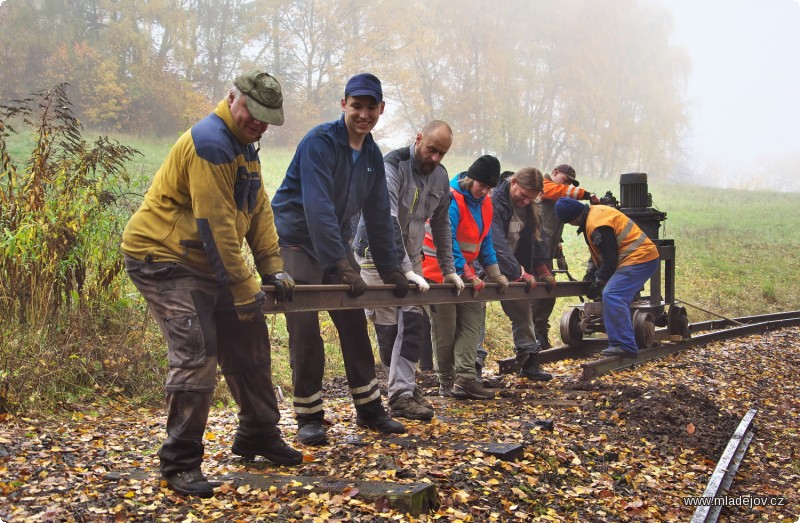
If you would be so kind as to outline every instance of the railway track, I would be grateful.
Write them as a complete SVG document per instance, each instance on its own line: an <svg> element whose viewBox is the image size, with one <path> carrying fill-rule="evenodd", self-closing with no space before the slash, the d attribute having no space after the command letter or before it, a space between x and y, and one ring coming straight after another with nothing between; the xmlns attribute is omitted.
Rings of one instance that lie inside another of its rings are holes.
<svg viewBox="0 0 800 523"><path fill-rule="evenodd" d="M663 341L650 348L641 349L637 358L609 357L581 364L583 371L582 378L588 380L613 371L633 366L701 345L765 332L781 328L800 325L800 311L785 312L695 323L688 326L692 337L678 341ZM587 340L572 354L583 354L590 355L595 351L606 346L608 341L602 339ZM665 331L656 331L656 337L666 335ZM554 358L541 361L556 361ZM567 354L568 350L557 354ZM542 355L551 351L544 351ZM704 334L694 334L704 332Z"/></svg>

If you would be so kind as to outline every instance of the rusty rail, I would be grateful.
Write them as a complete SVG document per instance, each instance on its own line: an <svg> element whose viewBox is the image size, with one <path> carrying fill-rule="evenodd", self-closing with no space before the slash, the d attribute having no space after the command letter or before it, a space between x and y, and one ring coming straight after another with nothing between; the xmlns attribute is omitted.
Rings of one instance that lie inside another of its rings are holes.
<svg viewBox="0 0 800 523"><path fill-rule="evenodd" d="M794 311L781 313L737 318L742 324L728 329L711 332L693 337L673 344L668 344L640 350L637 358L609 357L582 364L583 374L582 379L589 380L601 375L617 370L635 365L681 351L692 347L758 333L785 327L800 325L800 311ZM694 332L700 328L708 329L713 325L720 325L719 321L690 325L690 330Z"/></svg>
<svg viewBox="0 0 800 523"><path fill-rule="evenodd" d="M750 442L754 436L754 419L758 409L752 408L745 415L730 440L718 462L703 494L702 498L710 502L704 506L698 506L690 523L713 523L717 521L724 503L719 503L723 494L727 492L747 450Z"/></svg>
<svg viewBox="0 0 800 523"><path fill-rule="evenodd" d="M347 292L350 288L346 285L297 285L291 302L276 302L273 286L262 286L262 290L267 294L267 301L264 307L265 313L276 313L380 307L412 305L426 305L446 303L463 303L467 302L579 296L586 295L590 282L560 282L548 292L542 283L528 293L527 284L522 282L512 282L504 295L498 293L499 284L487 283L484 289L476 296L472 296L472 285L468 284L461 294L457 295L452 284L432 284L430 290L424 293L415 292L415 284L405 298L398 298L392 292L394 285L373 285L362 295L356 298L350 297Z"/></svg>

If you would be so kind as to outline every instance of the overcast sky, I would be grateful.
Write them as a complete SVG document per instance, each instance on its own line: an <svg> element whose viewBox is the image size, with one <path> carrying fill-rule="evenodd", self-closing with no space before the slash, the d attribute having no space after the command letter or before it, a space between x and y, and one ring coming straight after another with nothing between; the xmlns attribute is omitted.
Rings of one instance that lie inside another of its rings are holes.
<svg viewBox="0 0 800 523"><path fill-rule="evenodd" d="M692 59L692 70L687 93L691 106L692 129L688 138L691 145L693 163L702 170L709 169L718 182L726 171L733 181L732 185L755 176L776 179L775 172L764 172L765 166L794 166L794 173L782 172L779 176L799 191L797 181L800 176L800 154L798 124L800 120L800 0L662 0L663 4L674 13L674 42L686 49Z"/></svg>

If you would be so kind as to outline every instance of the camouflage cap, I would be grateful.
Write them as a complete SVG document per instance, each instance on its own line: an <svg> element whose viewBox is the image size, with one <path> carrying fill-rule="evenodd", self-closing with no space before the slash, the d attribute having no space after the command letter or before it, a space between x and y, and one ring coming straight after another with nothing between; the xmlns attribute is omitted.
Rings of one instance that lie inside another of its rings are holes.
<svg viewBox="0 0 800 523"><path fill-rule="evenodd" d="M240 75L234 80L234 84L246 97L246 107L253 118L272 125L282 125L284 121L284 115L282 107L283 99L280 85L274 77L263 71L255 70Z"/></svg>

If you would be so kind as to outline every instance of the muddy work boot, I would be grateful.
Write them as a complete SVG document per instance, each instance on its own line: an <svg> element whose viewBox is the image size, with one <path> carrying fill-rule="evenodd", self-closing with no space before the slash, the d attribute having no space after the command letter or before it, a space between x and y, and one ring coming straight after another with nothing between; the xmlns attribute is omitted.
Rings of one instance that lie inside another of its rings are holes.
<svg viewBox="0 0 800 523"><path fill-rule="evenodd" d="M326 444L328 442L325 428L322 420L311 419L311 420L298 421L298 429L296 437L299 442L308 445L317 446Z"/></svg>
<svg viewBox="0 0 800 523"><path fill-rule="evenodd" d="M279 435L260 437L257 441L254 439L246 439L237 434L232 445L232 452L247 459L252 460L259 455L279 465L294 465L301 464L303 460L303 456L301 452L294 449L285 443Z"/></svg>
<svg viewBox="0 0 800 523"><path fill-rule="evenodd" d="M454 379L451 377L443 377L439 376L439 397L453 397L453 391Z"/></svg>
<svg viewBox="0 0 800 523"><path fill-rule="evenodd" d="M394 417L402 417L415 420L428 420L432 419L434 413L432 409L427 408L419 404L412 395L406 395L398 398L392 402L390 402L391 415Z"/></svg>
<svg viewBox="0 0 800 523"><path fill-rule="evenodd" d="M552 374L543 371L539 365L537 354L530 354L523 365L519 372L519 376L535 381L548 381L552 379Z"/></svg>
<svg viewBox="0 0 800 523"><path fill-rule="evenodd" d="M495 393L483 387L480 381L476 380L471 380L460 376L456 378L453 387L453 396L460 399L473 399L480 400L495 399Z"/></svg>
<svg viewBox="0 0 800 523"><path fill-rule="evenodd" d="M367 428L386 434L404 434L406 430L403 424L393 419L388 415L379 401L375 401L357 408L356 424L360 427Z"/></svg>
<svg viewBox="0 0 800 523"><path fill-rule="evenodd" d="M406 430L403 424L394 420L388 415L388 414L384 413L378 416L369 418L358 415L356 421L357 426L364 428L368 428L385 434L402 434L406 432Z"/></svg>
<svg viewBox="0 0 800 523"><path fill-rule="evenodd" d="M186 496L197 496L203 498L209 498L213 496L214 492L211 483L206 480L199 467L190 470L168 473L163 475L170 488L177 493Z"/></svg>
<svg viewBox="0 0 800 523"><path fill-rule="evenodd" d="M422 394L419 387L415 387L413 393L413 397L416 402L420 405L424 407L433 411L433 406Z"/></svg>

